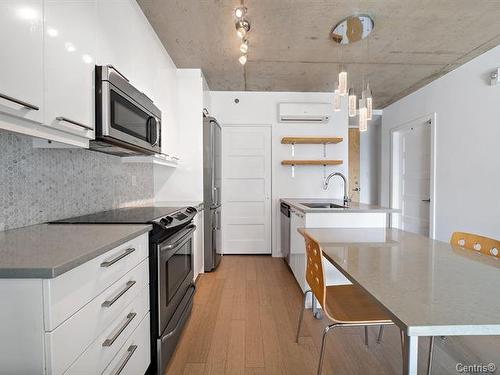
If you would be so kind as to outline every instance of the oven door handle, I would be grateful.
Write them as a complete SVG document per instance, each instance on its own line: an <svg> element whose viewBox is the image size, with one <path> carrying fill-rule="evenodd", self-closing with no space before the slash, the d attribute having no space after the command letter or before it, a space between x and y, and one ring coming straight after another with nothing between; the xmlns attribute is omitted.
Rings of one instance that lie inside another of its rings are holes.
<svg viewBox="0 0 500 375"><path fill-rule="evenodd" d="M181 318L178 321L176 325L173 330L172 330L160 338L160 339L162 343L166 341L166 340L177 332L183 320L182 317L183 316L190 303L188 302L184 308L181 314ZM192 289L196 290L196 287L193 283L187 290ZM190 300L194 297L192 296L191 295Z"/></svg>
<svg viewBox="0 0 500 375"><path fill-rule="evenodd" d="M189 236L195 231L196 227L194 224L189 226L188 226L183 234L173 243L168 245L162 246L161 245L161 250L171 250L175 248L180 244Z"/></svg>

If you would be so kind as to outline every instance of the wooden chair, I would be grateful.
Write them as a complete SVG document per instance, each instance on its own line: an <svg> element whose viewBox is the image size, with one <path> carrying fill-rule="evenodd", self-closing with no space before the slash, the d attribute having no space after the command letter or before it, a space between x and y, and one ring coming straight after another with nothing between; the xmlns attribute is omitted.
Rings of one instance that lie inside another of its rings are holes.
<svg viewBox="0 0 500 375"><path fill-rule="evenodd" d="M474 250L482 253L488 255L500 258L500 241L495 239L469 233L461 232L453 232L450 242L452 245L461 247L470 250Z"/></svg>
<svg viewBox="0 0 500 375"><path fill-rule="evenodd" d="M454 232L451 237L450 242L451 246L457 246L469 250L479 252L488 256L492 256L500 259L500 241L495 239L470 233L462 232ZM428 362L428 370L427 374L430 375L432 370L432 362L434 346L434 337L431 337L430 342Z"/></svg>
<svg viewBox="0 0 500 375"><path fill-rule="evenodd" d="M311 289L305 292L303 307L300 314L296 338L296 342L298 343L305 307L306 298L308 293L312 293L317 299L321 305L325 314L333 323L324 328L317 374L321 375L327 334L334 328L339 327L365 326L365 335L368 326L381 326L394 324L386 312L382 310L368 293L356 285L348 285L326 286L325 283L322 259L322 252L319 244L305 233L307 267L306 265L306 279ZM381 331L378 338L381 339ZM401 337L403 342L403 334Z"/></svg>

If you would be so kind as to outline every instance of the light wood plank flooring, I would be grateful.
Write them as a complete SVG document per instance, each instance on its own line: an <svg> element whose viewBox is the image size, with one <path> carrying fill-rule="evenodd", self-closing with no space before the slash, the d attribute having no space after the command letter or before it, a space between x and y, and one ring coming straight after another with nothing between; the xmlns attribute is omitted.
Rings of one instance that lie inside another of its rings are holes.
<svg viewBox="0 0 500 375"><path fill-rule="evenodd" d="M302 294L291 272L282 259L265 256L225 256L216 272L199 275L193 312L166 374L170 375L203 374L221 375L226 374L277 375L281 374L300 375L315 374L317 365L324 321L315 320L309 310L306 311L300 344L295 344L295 335L302 298ZM377 327L370 328L370 344L368 348L363 343L363 328L341 328L329 334L323 374L362 375L369 374L377 375L402 374L402 366L399 330L392 326L386 328L382 344L376 344ZM425 374L428 340L421 340L420 355L420 370ZM436 365L434 374L446 373Z"/></svg>

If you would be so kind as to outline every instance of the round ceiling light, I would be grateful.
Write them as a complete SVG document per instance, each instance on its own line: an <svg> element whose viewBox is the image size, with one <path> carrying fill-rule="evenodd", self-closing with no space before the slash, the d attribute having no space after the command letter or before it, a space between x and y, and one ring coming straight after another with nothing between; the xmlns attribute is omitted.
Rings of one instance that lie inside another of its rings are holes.
<svg viewBox="0 0 500 375"><path fill-rule="evenodd" d="M242 19L246 15L247 9L246 7L242 6L235 9L234 14L237 19Z"/></svg>
<svg viewBox="0 0 500 375"><path fill-rule="evenodd" d="M370 16L366 15L358 15L356 16L350 16L344 19L334 26L330 34L332 39L336 42L343 45L354 43L366 38L370 35L374 28L374 21Z"/></svg>
<svg viewBox="0 0 500 375"><path fill-rule="evenodd" d="M235 25L237 32L237 33L240 38L244 38L250 29L250 24L247 20L243 19L242 20L238 20Z"/></svg>

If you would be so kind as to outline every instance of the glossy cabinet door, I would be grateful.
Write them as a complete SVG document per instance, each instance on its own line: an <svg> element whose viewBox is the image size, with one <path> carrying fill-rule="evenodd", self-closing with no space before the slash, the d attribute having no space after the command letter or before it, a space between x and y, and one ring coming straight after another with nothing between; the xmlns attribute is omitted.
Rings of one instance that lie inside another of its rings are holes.
<svg viewBox="0 0 500 375"><path fill-rule="evenodd" d="M97 7L96 0L45 0L44 5L45 18L44 69L45 101L45 124L62 131L88 138L94 138L94 73L97 31L96 30L96 21Z"/></svg>
<svg viewBox="0 0 500 375"><path fill-rule="evenodd" d="M0 114L7 114L18 117L41 122L43 118L42 108L43 104L42 96L43 91L42 82L43 70L43 0L28 0L24 1L12 0L0 0L0 7Z"/></svg>
<svg viewBox="0 0 500 375"><path fill-rule="evenodd" d="M158 48L154 31L139 6L135 0L97 0L98 6L97 22L99 31L97 43L97 65L112 65L128 78L135 87L156 102L152 95L152 87L157 64Z"/></svg>

